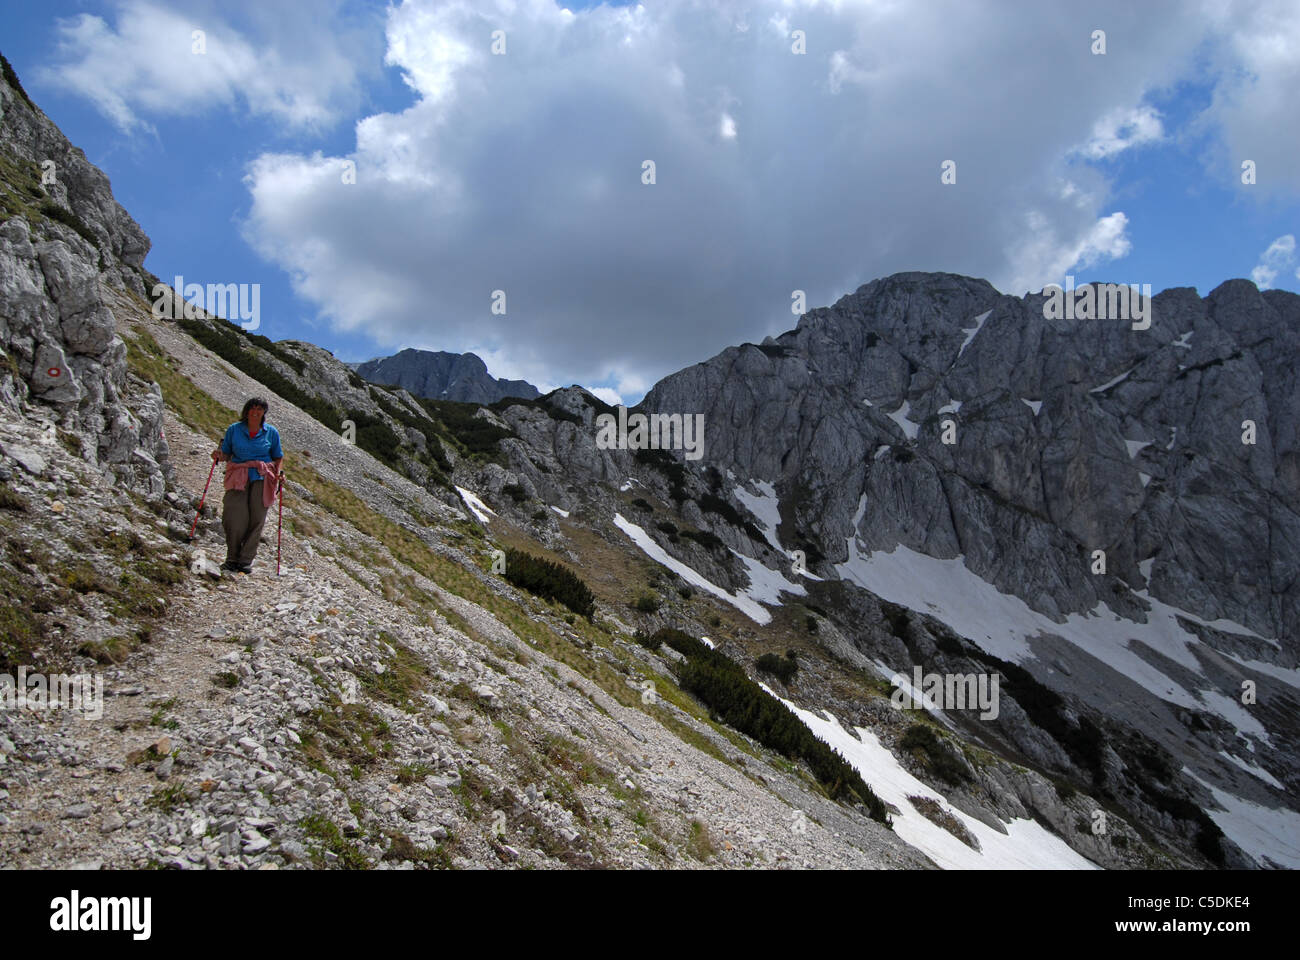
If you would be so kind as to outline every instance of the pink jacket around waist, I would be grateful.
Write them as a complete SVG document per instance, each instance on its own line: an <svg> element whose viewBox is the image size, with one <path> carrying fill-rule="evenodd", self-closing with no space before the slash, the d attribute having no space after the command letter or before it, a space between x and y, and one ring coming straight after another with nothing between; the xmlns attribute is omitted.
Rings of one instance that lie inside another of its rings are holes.
<svg viewBox="0 0 1300 960"><path fill-rule="evenodd" d="M225 470L224 487L226 491L248 489L248 472L250 467L256 468L266 481L263 485L263 496L264 506L269 508L275 501L277 482L277 472L274 464L262 461L248 461L239 463L227 462Z"/></svg>

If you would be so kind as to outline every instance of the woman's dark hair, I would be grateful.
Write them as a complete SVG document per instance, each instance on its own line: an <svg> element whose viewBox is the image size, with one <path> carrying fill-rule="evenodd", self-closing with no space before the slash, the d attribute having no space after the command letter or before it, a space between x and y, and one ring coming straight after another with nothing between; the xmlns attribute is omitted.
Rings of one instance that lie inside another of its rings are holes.
<svg viewBox="0 0 1300 960"><path fill-rule="evenodd" d="M247 428L248 424L248 415L251 409L255 407L259 407L263 409L263 421L269 411L269 405L267 401L260 397L251 397L244 404L241 412L240 419Z"/></svg>

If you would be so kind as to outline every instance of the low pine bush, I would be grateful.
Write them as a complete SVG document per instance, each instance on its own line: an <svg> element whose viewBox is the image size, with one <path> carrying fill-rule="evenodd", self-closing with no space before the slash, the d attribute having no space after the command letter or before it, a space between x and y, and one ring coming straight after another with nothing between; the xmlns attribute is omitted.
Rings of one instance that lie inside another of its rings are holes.
<svg viewBox="0 0 1300 960"><path fill-rule="evenodd" d="M697 697L729 725L788 758L804 761L832 799L855 799L866 806L871 817L887 825L891 823L886 806L848 762L815 735L792 711L748 677L740 666L726 656L680 630L665 628L656 632L652 639L668 645L686 657L686 662L678 667L678 680L683 689Z"/></svg>
<svg viewBox="0 0 1300 960"><path fill-rule="evenodd" d="M798 664L793 659L772 653L765 653L756 660L756 667L761 671L775 676L787 685L798 672Z"/></svg>
<svg viewBox="0 0 1300 960"><path fill-rule="evenodd" d="M575 574L564 566L510 547L506 552L505 579L514 585L546 599L553 599L580 615L591 619L595 610L594 596L586 584Z"/></svg>

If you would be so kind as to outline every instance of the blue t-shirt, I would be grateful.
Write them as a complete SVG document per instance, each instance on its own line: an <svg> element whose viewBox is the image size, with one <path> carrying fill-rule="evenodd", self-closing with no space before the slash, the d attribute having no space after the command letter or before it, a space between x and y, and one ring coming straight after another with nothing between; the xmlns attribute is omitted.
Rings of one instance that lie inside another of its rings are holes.
<svg viewBox="0 0 1300 960"><path fill-rule="evenodd" d="M250 437L248 427L240 420L229 426L221 444L221 451L232 455L232 462L261 461L268 462L283 457L278 431L274 426L264 421L256 437ZM254 467L249 467L249 482L261 479L260 472Z"/></svg>

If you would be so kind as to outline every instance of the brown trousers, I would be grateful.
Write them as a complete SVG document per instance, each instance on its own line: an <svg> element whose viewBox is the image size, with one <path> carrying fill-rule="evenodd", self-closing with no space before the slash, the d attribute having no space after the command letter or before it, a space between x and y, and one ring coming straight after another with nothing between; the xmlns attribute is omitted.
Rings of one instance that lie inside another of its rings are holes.
<svg viewBox="0 0 1300 960"><path fill-rule="evenodd" d="M262 538L262 532L268 509L263 502L263 479L249 482L245 490L231 490L225 492L223 502L223 526L225 531L227 547L227 562L252 565Z"/></svg>

